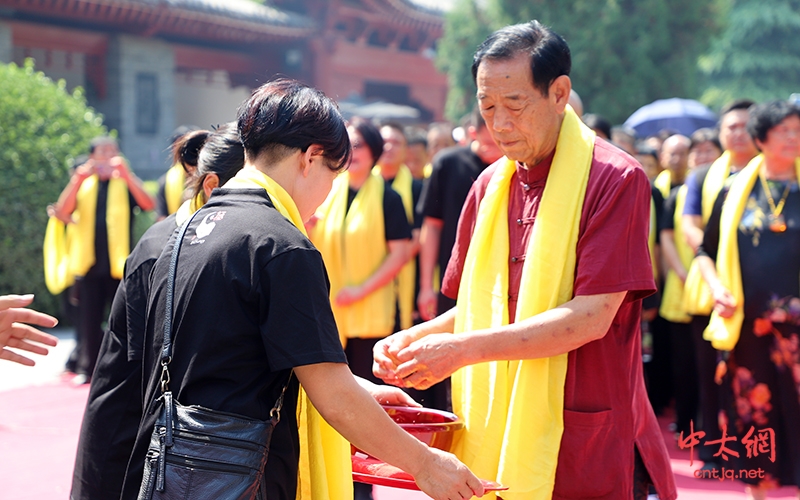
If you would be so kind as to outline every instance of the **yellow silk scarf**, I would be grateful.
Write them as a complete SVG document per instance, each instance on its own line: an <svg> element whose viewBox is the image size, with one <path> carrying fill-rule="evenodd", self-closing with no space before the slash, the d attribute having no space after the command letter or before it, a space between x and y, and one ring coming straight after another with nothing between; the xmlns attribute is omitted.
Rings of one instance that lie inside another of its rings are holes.
<svg viewBox="0 0 800 500"><path fill-rule="evenodd" d="M415 259L410 259L397 276L396 280L400 325L401 329L407 329L413 326L413 315L415 300L414 292L415 284L416 263ZM392 188L401 196L409 223L413 227L414 219L413 192L412 190L413 176L407 166L401 165L392 183ZM381 168L379 164L372 170L380 174Z"/></svg>
<svg viewBox="0 0 800 500"><path fill-rule="evenodd" d="M713 297L710 289L703 278L697 261L693 260L689 268L684 286L683 303L683 308L688 314L705 316L710 314L713 307ZM702 188L702 219L704 227L707 223L717 196L724 184L730 173L731 154L727 150L712 164L705 178Z"/></svg>
<svg viewBox="0 0 800 500"><path fill-rule="evenodd" d="M713 162L708 171L702 187L702 217L703 225L706 225L711 214L717 196L722 189L726 181L730 174L731 160L731 155L729 151L725 151L717 160Z"/></svg>
<svg viewBox="0 0 800 500"><path fill-rule="evenodd" d="M684 284L674 270L670 269L667 273L659 314L669 321L676 323L687 323L691 321L691 316L687 314L683 307ZM695 255L683 236L682 221L683 210L688 189L685 184L678 189L674 217L674 242L680 261L688 269Z"/></svg>
<svg viewBox="0 0 800 500"><path fill-rule="evenodd" d="M55 230L49 241L46 234L46 242L64 245L57 249L45 247L45 261L56 262L63 267L68 259L67 281L55 277L51 282L66 285L71 278L85 275L96 261L95 250L95 222L99 180L97 175L92 175L83 181L76 196L76 209L72 215L75 224L69 224L64 238L57 236L59 224L50 222ZM130 202L126 181L116 178L110 180L108 186L106 216L110 273L113 278L122 280L125 261L130 252Z"/></svg>
<svg viewBox="0 0 800 500"><path fill-rule="evenodd" d="M395 319L395 297L394 284L390 282L361 300L345 307L337 306L333 301L343 287L358 285L366 281L381 266L388 254L384 233L383 199L385 183L379 173L371 173L356 195L349 210L347 206L349 187L349 173L344 173L335 178L330 194L317 211L323 216L308 236L322 254L330 278L332 307L343 346L348 338L382 338L392 333Z"/></svg>
<svg viewBox="0 0 800 500"><path fill-rule="evenodd" d="M353 497L352 472L349 443L328 424L320 415L301 388L297 408L297 419L300 444L300 456L297 483L297 500L315 500L348 499ZM265 174L253 168L246 167L225 184L225 188L253 188L260 187L266 190L276 209L306 235L304 224L296 205L291 197L280 185Z"/></svg>
<svg viewBox="0 0 800 500"><path fill-rule="evenodd" d="M666 169L659 173L654 181L654 186L660 191L665 201L669 196L671 188L671 172Z"/></svg>
<svg viewBox="0 0 800 500"><path fill-rule="evenodd" d="M733 349L738 341L744 316L744 298L738 242L738 229L744 209L755 184L764 161L763 155L758 155L734 178L722 209L720 224L720 239L716 262L716 269L721 284L729 290L737 304L734 314L729 318L723 318L716 312L712 312L709 324L704 333L704 339L710 341L715 349L729 351ZM795 163L796 174L800 180L800 158Z"/></svg>
<svg viewBox="0 0 800 500"><path fill-rule="evenodd" d="M180 163L176 163L167 171L165 179L165 196L167 204L168 213L171 214L176 212L183 202L183 197L185 189L185 173L183 167Z"/></svg>
<svg viewBox="0 0 800 500"><path fill-rule="evenodd" d="M470 366L457 371L452 378L454 411L465 421L466 430L455 438L454 452L479 477L497 480L511 488L501 495L506 500L550 499L553 491L561 437L563 432L564 390L568 354L548 358L513 361L497 361ZM517 322L553 308L572 299L579 225L592 158L595 135L568 106L561 128L552 165L544 191L523 267L516 318ZM516 169L514 161L505 160L494 173L479 207L475 228L467 254L459 290L455 328L456 333L508 324L508 257L509 253L508 206L511 179Z"/></svg>
<svg viewBox="0 0 800 500"><path fill-rule="evenodd" d="M74 276L69 271L69 255L68 250L75 232L73 223L68 226L55 217L50 217L47 224L43 248L45 284L51 294L58 295L74 283Z"/></svg>

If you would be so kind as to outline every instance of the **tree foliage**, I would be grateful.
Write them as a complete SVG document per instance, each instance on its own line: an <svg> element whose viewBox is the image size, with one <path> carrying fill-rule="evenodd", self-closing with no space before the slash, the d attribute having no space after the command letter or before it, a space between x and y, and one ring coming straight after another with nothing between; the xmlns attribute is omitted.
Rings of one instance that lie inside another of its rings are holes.
<svg viewBox="0 0 800 500"><path fill-rule="evenodd" d="M457 56L450 48L460 46L465 52L473 49L462 42L468 40L472 43L478 32L485 33L506 25L537 19L564 37L571 48L573 62L572 79L574 88L581 96L587 111L601 114L615 123L620 123L639 107L659 98L698 96L696 61L699 56L708 49L711 36L718 31L720 0L571 0L486 0L484 9L477 6L475 0L463 0L447 16L444 35L440 48L440 65L451 77L451 91L456 93L455 101L472 86L471 77L467 82L461 74L451 72L450 68L464 60L465 56ZM451 112L455 105L448 107L448 117L455 117ZM468 7L477 13L471 16Z"/></svg>
<svg viewBox="0 0 800 500"><path fill-rule="evenodd" d="M714 40L710 51L700 59L700 67L708 86L701 99L708 105L718 107L735 98L748 98L758 101L788 98L791 93L800 91L800 0L732 0L727 25L719 37Z"/></svg>
<svg viewBox="0 0 800 500"><path fill-rule="evenodd" d="M69 178L69 166L77 156L86 153L91 139L107 132L102 123L102 117L87 106L81 89L76 89L71 95L66 91L64 81L54 82L35 70L31 59L22 68L12 64L0 64L0 143L0 171L4 174L0 187L0 294L17 293L36 293L34 307L56 315L58 308L56 299L49 294L44 284L42 247L47 220L46 206L56 201Z"/></svg>
<svg viewBox="0 0 800 500"><path fill-rule="evenodd" d="M448 75L449 90L446 104L445 113L448 118L455 122L470 111L474 105L476 89L471 74L471 68L474 52L483 40L495 29L495 24L484 10L477 6L475 0L457 0L453 8L446 16L445 23L444 36L438 41L436 66Z"/></svg>

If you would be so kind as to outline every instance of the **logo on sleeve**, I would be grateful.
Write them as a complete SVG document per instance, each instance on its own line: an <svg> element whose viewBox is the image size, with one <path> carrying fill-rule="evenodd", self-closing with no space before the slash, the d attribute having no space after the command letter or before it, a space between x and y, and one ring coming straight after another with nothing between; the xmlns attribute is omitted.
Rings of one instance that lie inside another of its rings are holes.
<svg viewBox="0 0 800 500"><path fill-rule="evenodd" d="M195 235L190 243L191 245L204 243L205 238L209 236L216 226L216 222L222 221L226 212L224 211L215 211L217 212L212 212L206 215L197 227L195 231Z"/></svg>

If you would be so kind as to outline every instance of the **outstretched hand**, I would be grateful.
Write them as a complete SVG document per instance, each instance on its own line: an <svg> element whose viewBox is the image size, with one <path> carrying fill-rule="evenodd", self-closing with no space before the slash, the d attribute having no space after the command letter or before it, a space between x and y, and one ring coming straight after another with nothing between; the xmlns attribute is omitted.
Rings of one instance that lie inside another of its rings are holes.
<svg viewBox="0 0 800 500"><path fill-rule="evenodd" d="M415 480L420 489L434 499L439 500L455 500L468 499L474 496L480 497L484 496L484 487L480 480L462 463L452 454L431 447L427 465L421 468L422 472L415 475Z"/></svg>
<svg viewBox="0 0 800 500"><path fill-rule="evenodd" d="M40 345L56 346L58 341L56 337L40 331L30 325L52 328L57 325L57 319L53 317L24 307L32 303L34 295L10 295L0 296L0 358L28 366L36 365L34 361L7 348L9 347L41 355L48 355L48 350Z"/></svg>
<svg viewBox="0 0 800 500"><path fill-rule="evenodd" d="M388 384L400 387L404 387L404 382L395 373L400 362L395 355L409 345L414 341L414 336L409 334L407 330L396 333L377 342L373 348L373 374Z"/></svg>
<svg viewBox="0 0 800 500"><path fill-rule="evenodd" d="M401 406L418 407L422 406L404 391L399 388L387 385L383 385L375 384L367 380L360 377L356 377L359 384L370 393L370 394L380 405Z"/></svg>

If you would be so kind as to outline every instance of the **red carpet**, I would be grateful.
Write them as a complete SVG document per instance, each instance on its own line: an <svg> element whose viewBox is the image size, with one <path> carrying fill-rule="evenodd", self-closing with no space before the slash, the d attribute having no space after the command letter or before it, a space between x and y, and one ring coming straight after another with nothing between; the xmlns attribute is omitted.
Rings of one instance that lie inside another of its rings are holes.
<svg viewBox="0 0 800 500"><path fill-rule="evenodd" d="M89 386L72 387L66 380L55 384L22 388L0 392L0 486L0 498L10 500L51 500L68 498L79 430Z"/></svg>
<svg viewBox="0 0 800 500"><path fill-rule="evenodd" d="M81 419L88 393L88 386L74 387L65 380L47 385L33 386L0 392L0 500L48 500L67 499ZM737 481L698 479L693 476L693 472L703 464L696 460L690 468L688 450L679 450L666 427L669 419L661 419L681 500L717 499L722 500L744 499L743 485ZM376 490L376 500L413 500L428 498L422 494L384 488ZM793 500L797 499L794 488L783 488L770 493L769 499Z"/></svg>

